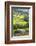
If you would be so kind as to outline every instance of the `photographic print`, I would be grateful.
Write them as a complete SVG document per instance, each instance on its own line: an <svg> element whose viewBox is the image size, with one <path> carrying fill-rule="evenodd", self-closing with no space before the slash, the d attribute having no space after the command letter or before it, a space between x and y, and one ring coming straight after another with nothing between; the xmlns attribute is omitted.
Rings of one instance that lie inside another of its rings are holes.
<svg viewBox="0 0 36 46"><path fill-rule="evenodd" d="M13 32L13 36L20 36L29 35L29 9L31 8L23 7L12 7L12 15L13 19L10 21L13 21L13 29L12 32L13 30L12 34Z"/></svg>
<svg viewBox="0 0 36 46"><path fill-rule="evenodd" d="M19 43L30 43L35 42L35 3L29 2L12 2L9 1L5 2L5 16L6 14L5 19L5 31L6 29L5 34L5 42L6 44Z"/></svg>

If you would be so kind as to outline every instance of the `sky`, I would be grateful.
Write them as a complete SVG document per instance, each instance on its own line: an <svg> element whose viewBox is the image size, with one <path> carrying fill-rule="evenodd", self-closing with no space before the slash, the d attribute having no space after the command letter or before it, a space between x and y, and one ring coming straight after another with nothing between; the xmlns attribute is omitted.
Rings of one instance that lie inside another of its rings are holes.
<svg viewBox="0 0 36 46"><path fill-rule="evenodd" d="M13 7L13 10L16 11L21 12L19 11L24 12L29 12L29 9L25 8L18 8L20 7L17 8Z"/></svg>

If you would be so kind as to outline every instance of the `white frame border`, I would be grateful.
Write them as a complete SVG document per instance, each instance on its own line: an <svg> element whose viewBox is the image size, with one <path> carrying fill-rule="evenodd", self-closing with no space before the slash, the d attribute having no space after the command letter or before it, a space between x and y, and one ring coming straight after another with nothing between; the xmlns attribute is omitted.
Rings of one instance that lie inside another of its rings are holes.
<svg viewBox="0 0 36 46"><path fill-rule="evenodd" d="M32 6L24 5L10 5L10 40L31 40L32 38ZM31 8L30 11L29 20L31 19L31 21L29 21L29 26L30 27L29 30L29 36L16 36L12 38L11 35L11 7L30 7Z"/></svg>

